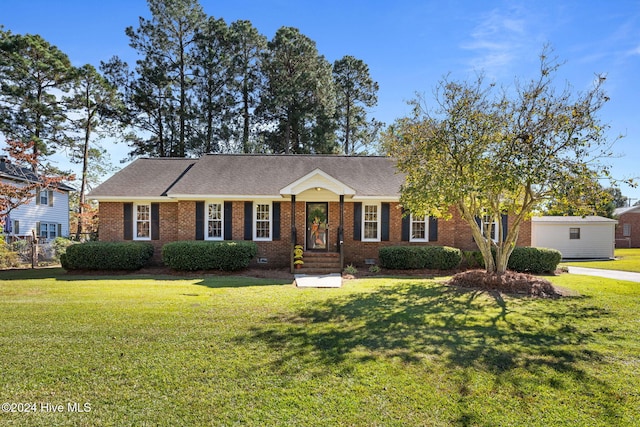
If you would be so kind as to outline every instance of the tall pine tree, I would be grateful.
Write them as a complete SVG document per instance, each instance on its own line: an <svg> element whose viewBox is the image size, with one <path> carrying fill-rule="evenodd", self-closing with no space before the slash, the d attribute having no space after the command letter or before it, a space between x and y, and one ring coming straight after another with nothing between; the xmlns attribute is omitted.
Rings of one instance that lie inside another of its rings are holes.
<svg viewBox="0 0 640 427"><path fill-rule="evenodd" d="M269 151L287 153L321 153L334 152L332 115L335 107L335 97L331 75L331 66L325 58L318 53L315 43L294 27L282 27L277 31L273 40L268 43L268 52L262 64L266 79L266 86L263 92L259 109L271 130L265 131L265 141Z"/></svg>
<svg viewBox="0 0 640 427"><path fill-rule="evenodd" d="M338 127L338 137L342 145L344 153L348 155L356 154L360 148L364 148L371 143L382 124L374 119L367 121L367 108L377 105L377 98L378 84L371 78L368 67L363 61L351 56L345 56L333 64L333 76L336 92L336 119Z"/></svg>
<svg viewBox="0 0 640 427"><path fill-rule="evenodd" d="M65 119L64 110L59 94L68 90L74 75L74 70L67 55L38 35L19 35L0 29L0 131L7 140L33 142L32 148L34 157L33 167L38 164L56 148L67 145L67 141L61 129Z"/></svg>

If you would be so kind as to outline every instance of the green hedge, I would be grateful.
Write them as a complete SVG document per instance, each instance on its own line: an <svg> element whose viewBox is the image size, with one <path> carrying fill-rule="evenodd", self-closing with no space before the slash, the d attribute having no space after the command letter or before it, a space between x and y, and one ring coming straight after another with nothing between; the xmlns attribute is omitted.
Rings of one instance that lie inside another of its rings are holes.
<svg viewBox="0 0 640 427"><path fill-rule="evenodd" d="M459 249L445 246L388 246L379 249L379 259L382 267L390 269L424 269L447 270L454 269L460 264L462 257L462 253Z"/></svg>
<svg viewBox="0 0 640 427"><path fill-rule="evenodd" d="M553 249L529 247L516 247L513 251L508 262L508 268L515 271L535 274L548 273L553 273L556 269L562 258L561 252L557 250Z"/></svg>
<svg viewBox="0 0 640 427"><path fill-rule="evenodd" d="M551 273L555 271L562 257L561 253L554 249L527 247L515 247L509 259L507 269L519 272L536 274ZM484 260L480 251L465 251L464 255L467 268L475 268L477 267L484 268L485 265ZM495 251L492 250L494 257L495 261Z"/></svg>
<svg viewBox="0 0 640 427"><path fill-rule="evenodd" d="M153 255L154 249L151 243L141 242L87 242L69 246L64 254L61 254L60 260L63 268L67 270L137 270L146 265Z"/></svg>
<svg viewBox="0 0 640 427"><path fill-rule="evenodd" d="M169 243L162 247L162 256L164 264L172 269L184 271L211 270L235 271L248 267L249 263L257 255L257 246L254 242L242 241L208 242L206 241L182 241Z"/></svg>

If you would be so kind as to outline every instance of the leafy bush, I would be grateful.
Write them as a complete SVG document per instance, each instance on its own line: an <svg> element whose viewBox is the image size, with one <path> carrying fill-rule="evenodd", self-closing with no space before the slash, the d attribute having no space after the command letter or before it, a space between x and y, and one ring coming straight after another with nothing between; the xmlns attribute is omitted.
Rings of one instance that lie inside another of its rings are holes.
<svg viewBox="0 0 640 427"><path fill-rule="evenodd" d="M346 266L343 271L345 274L354 275L358 273L358 269L352 264L350 264Z"/></svg>
<svg viewBox="0 0 640 427"><path fill-rule="evenodd" d="M462 259L462 253L459 249L445 246L392 246L379 249L379 257L382 267L390 269L425 269L448 270L456 268L460 263Z"/></svg>
<svg viewBox="0 0 640 427"><path fill-rule="evenodd" d="M61 255L66 253L67 248L71 245L76 243L71 240L63 237L56 237L51 244L53 249L55 259L60 259Z"/></svg>
<svg viewBox="0 0 640 427"><path fill-rule="evenodd" d="M509 259L507 268L517 272L537 274L554 272L562 257L561 253L554 249L527 247L515 247ZM480 251L470 251L465 253L465 260L468 268L485 268L484 260ZM494 256L495 260L495 251L492 251Z"/></svg>
<svg viewBox="0 0 640 427"><path fill-rule="evenodd" d="M151 243L141 242L87 242L68 246L65 253L60 256L62 267L68 270L136 270L141 268L146 265L153 255L154 249Z"/></svg>
<svg viewBox="0 0 640 427"><path fill-rule="evenodd" d="M545 248L525 247L516 247L513 251L508 262L508 268L518 272L525 272L534 274L547 273L551 273L555 271L562 257L561 253L558 250Z"/></svg>
<svg viewBox="0 0 640 427"><path fill-rule="evenodd" d="M7 268L14 267L18 266L19 262L19 258L17 253L10 250L10 248L4 243L0 241L0 268Z"/></svg>
<svg viewBox="0 0 640 427"><path fill-rule="evenodd" d="M463 263L466 268L472 269L483 268L484 266L484 260L480 251L463 251Z"/></svg>
<svg viewBox="0 0 640 427"><path fill-rule="evenodd" d="M235 271L248 267L249 263L257 254L257 246L254 242L238 241L215 242L199 241L179 241L165 244L162 249L162 256L164 264L172 269L184 271L211 270Z"/></svg>

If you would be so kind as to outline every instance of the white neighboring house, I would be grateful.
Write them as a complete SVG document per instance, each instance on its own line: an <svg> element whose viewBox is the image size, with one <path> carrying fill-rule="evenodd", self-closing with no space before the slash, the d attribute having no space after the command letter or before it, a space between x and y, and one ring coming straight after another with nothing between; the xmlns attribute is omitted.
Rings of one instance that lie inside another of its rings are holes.
<svg viewBox="0 0 640 427"><path fill-rule="evenodd" d="M31 238L33 229L41 242L50 241L60 236L66 237L70 235L69 224L69 193L76 190L60 182L54 189L38 190L31 201L12 210L5 222L4 235L11 240ZM34 182L39 179L31 170L12 164L4 156L0 156L0 180L17 185L26 182Z"/></svg>
<svg viewBox="0 0 640 427"><path fill-rule="evenodd" d="M589 259L613 259L615 246L615 228L618 221L608 218L597 216L588 216L584 217L574 216L545 216L532 218L532 246L556 249L560 251L564 259L580 258Z"/></svg>

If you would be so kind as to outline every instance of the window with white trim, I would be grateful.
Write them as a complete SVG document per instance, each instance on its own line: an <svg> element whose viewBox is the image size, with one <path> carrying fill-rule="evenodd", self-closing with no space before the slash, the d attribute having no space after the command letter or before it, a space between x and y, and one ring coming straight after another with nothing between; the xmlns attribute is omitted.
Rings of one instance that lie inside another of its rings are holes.
<svg viewBox="0 0 640 427"><path fill-rule="evenodd" d="M623 225L623 237L630 237L631 235L631 224L627 223L626 223L624 224Z"/></svg>
<svg viewBox="0 0 640 427"><path fill-rule="evenodd" d="M51 240L55 239L57 236L57 228L58 224L56 223L47 223L41 222L40 225L40 239L44 239Z"/></svg>
<svg viewBox="0 0 640 427"><path fill-rule="evenodd" d="M224 226L223 228L223 217L224 213L222 203L208 203L207 206L206 229L207 230L206 239L209 240L223 240L224 236L223 235Z"/></svg>
<svg viewBox="0 0 640 427"><path fill-rule="evenodd" d="M575 228L571 227L573 228L569 228L569 237L571 240L575 240L580 239L580 228Z"/></svg>
<svg viewBox="0 0 640 427"><path fill-rule="evenodd" d="M428 216L415 216L411 213L410 220L410 242L428 242Z"/></svg>
<svg viewBox="0 0 640 427"><path fill-rule="evenodd" d="M41 205L45 205L45 206L49 204L49 191L45 190L41 190L40 192L39 190L39 197L40 201L39 204Z"/></svg>
<svg viewBox="0 0 640 427"><path fill-rule="evenodd" d="M379 203L374 205L363 205L363 224L362 226L363 230L362 241L380 241L380 230L381 222L379 217L380 213L380 207Z"/></svg>
<svg viewBox="0 0 640 427"><path fill-rule="evenodd" d="M498 238L498 224L491 215L484 215L481 221L481 229L484 237L485 235L485 227L490 227L489 235L492 241L497 242Z"/></svg>
<svg viewBox="0 0 640 427"><path fill-rule="evenodd" d="M271 203L254 203L254 240L270 241L272 238L272 226L271 207Z"/></svg>
<svg viewBox="0 0 640 427"><path fill-rule="evenodd" d="M151 204L136 204L134 214L135 215L134 222L134 240L151 240Z"/></svg>

